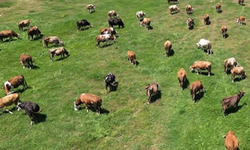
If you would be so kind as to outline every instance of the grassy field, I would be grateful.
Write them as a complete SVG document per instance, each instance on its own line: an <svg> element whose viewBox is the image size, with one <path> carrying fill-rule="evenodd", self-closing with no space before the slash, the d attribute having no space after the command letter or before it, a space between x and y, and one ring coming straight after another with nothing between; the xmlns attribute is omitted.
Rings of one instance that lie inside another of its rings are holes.
<svg viewBox="0 0 250 150"><path fill-rule="evenodd" d="M0 81L3 83L11 77L21 74L25 76L29 88L19 95L22 101L32 101L38 103L44 110L39 116L40 123L31 126L30 121L23 111L19 112L14 110L14 105L9 107L13 111L13 115L5 112L0 115L0 132L1 138L0 149L51 149L84 150L91 149L106 150L122 149L177 150L220 150L225 149L223 136L230 130L234 131L239 141L241 150L250 150L249 87L249 78L233 83L231 81L231 75L225 75L223 65L224 60L233 56L245 69L248 76L250 65L249 51L250 47L249 26L250 10L248 0L244 7L239 5L236 0L229 1L217 0L180 0L178 6L181 10L179 14L169 15L167 0L150 1L108 0L103 1L93 0L88 1L72 0L0 0L0 30L13 30L20 34L21 38L0 43ZM49 60L48 49L42 46L41 40L28 41L26 32L18 31L17 22L29 18L32 26L38 26L45 36L58 36L65 44L65 48L69 51L70 56L62 60L52 62ZM107 13L111 9L119 13L125 24L125 28L121 29L114 28L120 33L115 44L97 49L95 39L100 28L108 27L108 18ZM200 79L206 87L206 92L198 102L193 103L188 88L181 90L176 75L181 67L187 71L189 83ZM103 99L102 114L98 116L93 110L87 113L83 106L80 111L74 111L73 103L78 97L80 93L90 93L98 95ZM238 110L224 117L221 111L221 99L235 94L244 89L245 95L242 99ZM200 75L188 71L191 64L197 60L204 60L212 62L212 76ZM161 91L161 96L153 103L148 106L144 89L146 85L158 81ZM119 83L117 91L107 93L104 86L104 78L108 72L114 73ZM152 30L147 31L145 27L140 27L135 15L138 10L143 10L151 20ZM23 69L19 61L20 53L27 53L33 57L36 69ZM196 48L196 43L202 38L210 40L213 47L214 55L208 55L201 50ZM83 31L76 31L76 20L86 19L95 26ZM138 67L133 66L126 58L126 54L129 49L137 53ZM166 58L163 43L169 39L173 45L174 55ZM195 26L193 30L188 30L185 22L188 17L194 18ZM228 38L223 39L219 28L225 24L228 28ZM205 12L210 15L211 25L204 26L202 19ZM189 16L185 13L185 7L189 4L196 8L194 13ZM97 10L89 15L85 6L90 3L94 4ZM237 24L236 19L243 14L247 20L244 26ZM216 13L215 6L219 1L222 5L222 13ZM0 96L5 96L2 88Z"/></svg>

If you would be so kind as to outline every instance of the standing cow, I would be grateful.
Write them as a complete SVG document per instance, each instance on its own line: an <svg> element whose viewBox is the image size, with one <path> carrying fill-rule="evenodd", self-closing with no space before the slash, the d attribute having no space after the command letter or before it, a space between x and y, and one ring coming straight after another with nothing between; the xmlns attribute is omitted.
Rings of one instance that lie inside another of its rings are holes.
<svg viewBox="0 0 250 150"><path fill-rule="evenodd" d="M221 5L222 4L218 3L216 5L216 12L219 13L221 12Z"/></svg>
<svg viewBox="0 0 250 150"><path fill-rule="evenodd" d="M236 21L236 22L241 24L242 26L244 24L245 26L245 17L244 16L240 16Z"/></svg>
<svg viewBox="0 0 250 150"><path fill-rule="evenodd" d="M232 68L237 66L238 68L239 66L239 64L234 57L230 57L232 58L229 58L225 60L224 61L224 71L227 75L228 71L231 71Z"/></svg>
<svg viewBox="0 0 250 150"><path fill-rule="evenodd" d="M4 38L9 38L9 42L10 41L14 38L12 37L17 37L19 39L20 38L19 35L20 34L18 34L12 30L3 30L5 31L0 31L0 39L2 43Z"/></svg>
<svg viewBox="0 0 250 150"><path fill-rule="evenodd" d="M222 136L225 138L224 144L227 149L228 150L239 150L239 142L235 135L233 131L229 131L226 135Z"/></svg>
<svg viewBox="0 0 250 150"><path fill-rule="evenodd" d="M150 104L151 102L151 97L159 92L159 86L157 82L153 82L155 83L149 84L145 87L148 103L146 104Z"/></svg>
<svg viewBox="0 0 250 150"><path fill-rule="evenodd" d="M193 29L195 24L193 19L189 18L188 18L186 22L187 26L187 27L189 30Z"/></svg>
<svg viewBox="0 0 250 150"><path fill-rule="evenodd" d="M115 75L114 74L110 72L110 73L107 74L105 78L105 87L106 91L107 91L109 87L109 91L112 91L113 89L113 87L117 86L116 82L115 78L116 79Z"/></svg>
<svg viewBox="0 0 250 150"><path fill-rule="evenodd" d="M112 27L106 27L108 28L103 28L99 30L99 32L101 35L106 34L111 34L113 36L118 37L118 32Z"/></svg>
<svg viewBox="0 0 250 150"><path fill-rule="evenodd" d="M20 75L13 77L4 83L3 88L5 91L7 95L12 93L12 89L15 88L19 87L21 85L23 86L23 90L26 90L28 86L27 85L26 81L23 75Z"/></svg>
<svg viewBox="0 0 250 150"><path fill-rule="evenodd" d="M180 12L180 7L179 9L176 5L173 5L169 6L169 11L172 16L174 14Z"/></svg>
<svg viewBox="0 0 250 150"><path fill-rule="evenodd" d="M27 30L28 40L30 40L30 36L31 37L33 41L33 37L35 34L36 38L37 38L41 37L41 33L42 34L40 30L39 30L37 26L33 26L35 27L31 27Z"/></svg>
<svg viewBox="0 0 250 150"><path fill-rule="evenodd" d="M29 19L24 20L18 22L18 27L20 31L23 31L24 26L25 27L29 28L30 24L30 23Z"/></svg>
<svg viewBox="0 0 250 150"><path fill-rule="evenodd" d="M64 45L63 41L60 40L59 37L55 36L47 36L49 37L45 37L42 39L43 45L44 46L48 47L49 42L50 43L54 43L57 47L57 45L62 46Z"/></svg>
<svg viewBox="0 0 250 150"><path fill-rule="evenodd" d="M190 71L192 71L196 69L197 71L197 75L200 74L200 70L208 70L208 76L210 76L211 72L212 63L207 61L196 61L190 66L189 70L190 68Z"/></svg>
<svg viewBox="0 0 250 150"><path fill-rule="evenodd" d="M109 18L119 18L119 14L117 14L115 10L111 10L107 12L109 13L107 14Z"/></svg>
<svg viewBox="0 0 250 150"><path fill-rule="evenodd" d="M137 13L136 11L136 18L140 21L144 20L143 19L146 15L147 14L142 11L138 11Z"/></svg>
<svg viewBox="0 0 250 150"><path fill-rule="evenodd" d="M9 106L13 104L15 104L17 107L18 102L21 102L19 96L19 94L17 93L12 93L14 94L10 94L1 98L0 99L0 107L2 110L3 113L3 108L8 112L11 114L14 114L9 110L8 110L7 106Z"/></svg>
<svg viewBox="0 0 250 150"><path fill-rule="evenodd" d="M84 31L86 27L87 26L93 27L93 24L89 22L85 19L81 19L83 20L80 20L76 22L77 26L77 30L79 30L81 29L82 26Z"/></svg>
<svg viewBox="0 0 250 150"><path fill-rule="evenodd" d="M210 19L209 14L205 14L203 18L204 23L205 25L209 25L210 23Z"/></svg>
<svg viewBox="0 0 250 150"><path fill-rule="evenodd" d="M137 66L136 55L133 51L128 51L127 54L127 59L136 66Z"/></svg>
<svg viewBox="0 0 250 150"><path fill-rule="evenodd" d="M172 46L171 41L167 40L163 45L165 50L166 57L169 57L172 49Z"/></svg>
<svg viewBox="0 0 250 150"><path fill-rule="evenodd" d="M221 28L221 33L223 38L226 38L228 29L227 28L224 24Z"/></svg>
<svg viewBox="0 0 250 150"><path fill-rule="evenodd" d="M213 54L212 47L212 45L210 41L205 39L200 39L198 43L196 44L197 48L201 48L205 53L206 50L207 54Z"/></svg>
<svg viewBox="0 0 250 150"><path fill-rule="evenodd" d="M113 27L114 25L118 25L118 28L122 27L123 28L124 28L124 24L122 20L123 19L112 18L111 17L108 21L110 27Z"/></svg>
<svg viewBox="0 0 250 150"><path fill-rule="evenodd" d="M92 4L88 4L86 7L86 8L89 14L90 13L91 13L95 11L95 6Z"/></svg>
<svg viewBox="0 0 250 150"><path fill-rule="evenodd" d="M244 95L245 92L244 91L240 91L238 94L224 98L221 100L222 109L225 117L226 115L226 110L230 108L235 107L237 108L238 107L238 103L239 103L241 99Z"/></svg>
<svg viewBox="0 0 250 150"><path fill-rule="evenodd" d="M234 82L235 76L238 75L240 76L240 79L244 79L246 76L246 74L244 68L239 66L238 68L237 66L231 69L231 76L232 82Z"/></svg>
<svg viewBox="0 0 250 150"><path fill-rule="evenodd" d="M200 96L201 92L205 92L205 87L200 80L198 80L193 82L190 84L190 93L194 102L196 102L196 93L198 92Z"/></svg>
<svg viewBox="0 0 250 150"><path fill-rule="evenodd" d="M50 49L48 50L49 54L49 55L51 62L53 61L53 57L56 56L61 56L61 59L63 57L64 59L65 55L68 56L69 56L69 54L67 50L63 47L58 47L60 48L56 48Z"/></svg>
<svg viewBox="0 0 250 150"><path fill-rule="evenodd" d="M141 28L143 26L145 26L147 29L148 31L150 28L150 24L151 22L149 18L144 18L140 23Z"/></svg>
<svg viewBox="0 0 250 150"><path fill-rule="evenodd" d="M178 71L177 76L181 89L182 89L183 91L184 87L185 82L187 82L187 76L186 72L184 68L182 68Z"/></svg>
<svg viewBox="0 0 250 150"><path fill-rule="evenodd" d="M95 41L96 39L97 44L95 45L98 47L100 47L100 43L102 42L106 42L106 46L109 42L109 45L112 40L114 43L116 38L112 35L110 34L103 34L105 35L100 35L96 36Z"/></svg>
<svg viewBox="0 0 250 150"><path fill-rule="evenodd" d="M194 9L191 5L187 5L186 8L186 13L188 14L192 14Z"/></svg>
<svg viewBox="0 0 250 150"><path fill-rule="evenodd" d="M31 69L33 68L33 61L31 56L27 54L21 54L20 57L20 62L22 65L24 69L26 66Z"/></svg>

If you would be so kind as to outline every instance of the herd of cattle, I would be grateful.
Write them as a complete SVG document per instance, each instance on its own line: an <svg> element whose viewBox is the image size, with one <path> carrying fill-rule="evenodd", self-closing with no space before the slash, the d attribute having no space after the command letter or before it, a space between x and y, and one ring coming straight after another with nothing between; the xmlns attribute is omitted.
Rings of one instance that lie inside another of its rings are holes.
<svg viewBox="0 0 250 150"><path fill-rule="evenodd" d="M0 99L0 108L3 108L10 113L13 113L6 107L14 104L17 106L18 110L25 109L26 113L30 118L32 124L36 122L35 115L42 111L37 103L29 102L21 102L18 93L12 93L13 88L16 88L22 85L24 90L26 90L28 86L23 75L18 75L4 82L3 89L5 90L6 96ZM42 38L43 47L48 47L48 44L54 44L61 47L53 48L48 50L50 60L53 61L53 56L59 56L64 57L69 55L68 51L64 47L64 42L60 40L60 38L56 36L52 36L42 37L42 33L37 26L30 27L30 23L29 19L18 22L18 27L20 31L24 31L25 26L27 29L28 40L33 39L34 35L37 39ZM109 27L100 29L99 32L95 39L97 43L96 46L100 47L100 42L106 42L106 46L111 41L115 42L115 40L118 36L118 32L115 31L114 26L118 26L118 28L124 28L124 24L118 13L112 10L107 13L109 18L108 23ZM79 110L81 104L83 103L88 113L88 107L91 106L95 108L98 114L101 114L102 99L96 95L88 93L82 93L74 103L74 109ZM241 79L247 77L243 67L241 67L234 57L224 60L224 71L226 74L231 73L232 82L234 82L236 75L239 75ZM228 114L227 110L232 107L237 107L240 100L244 95L244 91L240 91L239 94L227 97L221 100L222 108L225 117ZM196 70L197 74L200 74L200 70L208 70L207 76L211 76L212 63L207 61L196 61L190 66L189 70L192 71ZM190 83L190 92L192 100L196 103L196 95L205 92L205 87L200 80ZM152 103L151 98L159 92L159 86L157 82L150 84L145 87L148 104ZM238 147L238 142L232 131L229 131L227 135L225 135L225 146L229 149ZM117 85L114 73L109 73L105 78L105 89L112 91ZM211 41L204 39L200 39L196 46L209 54L213 54ZM150 19L146 17L146 13L142 11L136 12L136 17L139 21L141 26L145 26L148 30L151 28L150 23ZM182 90L186 89L187 81L187 75L185 69L181 68L177 74L178 81ZM24 68L27 67L31 69L33 68L33 61L31 56L27 54L20 54L20 62ZM9 38L10 41L14 37L20 38L18 34L12 30L6 30L4 31L0 31L0 39L3 43L3 38ZM93 24L84 19L76 22L77 30L85 30L87 26L92 28ZM163 45L167 57L171 55L172 45L171 41L167 40ZM127 51L127 59L132 63L137 66L136 55L133 51ZM175 5L170 5L169 10L171 15L180 12L180 8ZM186 22L188 29L191 30L194 28L194 21L192 18L188 18ZM221 33L223 38L227 38L227 27L222 24ZM194 11L194 7L187 4L186 9L186 13L191 15ZM92 3L87 6L87 11L91 13L95 12L95 7ZM209 25L210 23L209 14L204 14L204 25ZM241 16L235 21L242 25L245 24L245 16ZM215 7L218 13L222 12L220 3L217 3ZM168 4L173 3L179 4L179 0L168 0ZM244 0L238 0L239 5L244 5Z"/></svg>

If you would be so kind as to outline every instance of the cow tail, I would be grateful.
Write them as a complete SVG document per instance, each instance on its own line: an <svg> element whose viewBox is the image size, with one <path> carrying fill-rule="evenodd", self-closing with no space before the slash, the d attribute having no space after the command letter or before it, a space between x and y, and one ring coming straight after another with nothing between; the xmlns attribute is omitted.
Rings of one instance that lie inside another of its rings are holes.
<svg viewBox="0 0 250 150"><path fill-rule="evenodd" d="M33 113L37 114L43 111L43 109L38 110L40 111L34 112Z"/></svg>

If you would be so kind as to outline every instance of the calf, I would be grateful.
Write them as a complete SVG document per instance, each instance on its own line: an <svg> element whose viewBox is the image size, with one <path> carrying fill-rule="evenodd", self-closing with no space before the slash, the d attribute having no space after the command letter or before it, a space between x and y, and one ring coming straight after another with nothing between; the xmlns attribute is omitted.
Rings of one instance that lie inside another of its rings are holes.
<svg viewBox="0 0 250 150"><path fill-rule="evenodd" d="M231 74L232 82L234 82L235 76L235 75L239 75L241 80L243 77L243 80L246 76L246 74L243 67L235 67L231 69Z"/></svg>
<svg viewBox="0 0 250 150"><path fill-rule="evenodd" d="M244 6L244 0L238 0L239 5L240 5Z"/></svg>
<svg viewBox="0 0 250 150"><path fill-rule="evenodd" d="M127 59L136 66L137 66L136 55L133 51L128 51L127 54Z"/></svg>
<svg viewBox="0 0 250 150"><path fill-rule="evenodd" d="M167 57L169 57L172 47L172 45L170 41L168 40L164 43L163 47L164 45L165 52Z"/></svg>
<svg viewBox="0 0 250 150"><path fill-rule="evenodd" d="M50 43L54 43L56 45L63 46L64 45L63 41L60 40L59 37L55 36L47 36L49 37L45 37L42 39L43 45L44 46L48 47L49 42Z"/></svg>
<svg viewBox="0 0 250 150"><path fill-rule="evenodd" d="M239 150L239 144L238 140L235 135L233 131L229 131L226 135L223 136L225 139L224 143L225 147L229 150Z"/></svg>
<svg viewBox="0 0 250 150"><path fill-rule="evenodd" d="M9 40L12 40L14 36L15 37L20 38L19 35L20 34L18 34L12 30L3 30L5 31L0 31L0 39L3 43L3 39L5 38L9 38Z"/></svg>
<svg viewBox="0 0 250 150"><path fill-rule="evenodd" d="M108 87L110 92L112 89L112 87L116 86L116 81L115 80L116 78L114 74L110 72L110 73L107 74L105 78L105 87L107 92L108 89Z"/></svg>
<svg viewBox="0 0 250 150"><path fill-rule="evenodd" d="M82 26L84 31L85 29L85 27L88 26L93 27L93 24L88 22L86 19L81 19L83 20L80 20L76 22L77 26L77 30L79 30L81 29Z"/></svg>
<svg viewBox="0 0 250 150"><path fill-rule="evenodd" d="M188 30L189 29L190 30L194 28L194 24L195 24L193 19L189 18L188 18L186 22Z"/></svg>
<svg viewBox="0 0 250 150"><path fill-rule="evenodd" d="M32 69L33 65L33 61L31 56L27 54L21 54L20 57L20 62L22 65L24 69L26 66L31 69Z"/></svg>
<svg viewBox="0 0 250 150"><path fill-rule="evenodd" d="M142 26L146 26L147 30L151 29L150 28L150 24L151 22L149 18L144 18L140 23L141 28Z"/></svg>
<svg viewBox="0 0 250 150"><path fill-rule="evenodd" d="M179 3L179 0L167 0L168 2L168 4L173 3Z"/></svg>
<svg viewBox="0 0 250 150"><path fill-rule="evenodd" d="M175 5L171 5L170 7L169 5L169 10L171 15L174 15L172 14L176 13L180 12L180 9Z"/></svg>
<svg viewBox="0 0 250 150"><path fill-rule="evenodd" d="M20 31L23 31L24 26L25 27L29 28L30 23L29 19L27 19L25 20L19 21L18 23L18 27Z"/></svg>
<svg viewBox="0 0 250 150"><path fill-rule="evenodd" d="M59 56L60 54L61 58L63 57L64 59L65 55L68 56L69 56L69 54L67 50L63 47L58 47L60 48L56 48L50 49L48 50L49 54L49 55L51 62L53 61L53 57L55 56Z"/></svg>
<svg viewBox="0 0 250 150"><path fill-rule="evenodd" d="M100 35L96 36L95 41L96 39L97 44L95 44L99 47L100 47L100 43L102 42L106 42L106 46L108 42L109 44L112 40L114 43L116 38L110 34L103 34L105 35Z"/></svg>
<svg viewBox="0 0 250 150"><path fill-rule="evenodd" d="M143 19L146 15L147 14L142 11L138 11L137 13L136 11L136 18L141 21L143 20Z"/></svg>
<svg viewBox="0 0 250 150"><path fill-rule="evenodd" d="M15 88L19 87L21 85L23 86L23 90L27 89L27 87L28 87L25 79L23 75L20 75L13 77L4 83L3 88L5 91L7 95L12 93L12 89Z"/></svg>
<svg viewBox="0 0 250 150"><path fill-rule="evenodd" d="M26 114L27 114L31 121L31 125L34 125L32 124L37 123L37 119L36 115L41 112L42 112L43 109L40 109L40 106L37 104L33 102L27 101L26 102L18 103L17 107L18 109L18 111L24 109Z"/></svg>
<svg viewBox="0 0 250 150"><path fill-rule="evenodd" d="M198 92L200 95L202 90L202 92L205 92L205 86L203 86L202 82L199 80L195 81L190 84L190 93L194 102L196 102L196 93Z"/></svg>
<svg viewBox="0 0 250 150"><path fill-rule="evenodd" d="M209 25L210 23L210 19L209 21L210 17L209 19L209 14L205 14L203 18L204 22L205 25Z"/></svg>
<svg viewBox="0 0 250 150"><path fill-rule="evenodd" d="M37 26L33 26L35 27L31 27L27 30L28 40L30 40L30 36L31 37L33 41L33 37L35 34L36 38L42 37L41 36L41 32L38 28Z"/></svg>
<svg viewBox="0 0 250 150"><path fill-rule="evenodd" d="M184 88L184 83L187 82L187 75L185 70L183 69L185 68L182 68L178 71L177 76L181 89L183 90Z"/></svg>
<svg viewBox="0 0 250 150"><path fill-rule="evenodd" d="M237 66L238 68L239 66L239 64L234 57L230 57L232 58L229 58L225 60L224 61L224 73L225 71L226 75L229 70L231 71L232 68Z"/></svg>
<svg viewBox="0 0 250 150"><path fill-rule="evenodd" d="M88 4L86 7L86 8L89 14L90 13L91 13L95 11L95 6L92 4Z"/></svg>
<svg viewBox="0 0 250 150"><path fill-rule="evenodd" d="M221 100L222 109L225 117L226 115L226 110L230 108L235 107L237 108L238 107L238 103L239 103L241 99L244 95L245 92L244 91L240 91L238 94L224 98Z"/></svg>
<svg viewBox="0 0 250 150"><path fill-rule="evenodd" d="M21 102L19 96L19 94L15 93L8 95L1 98L0 99L0 107L2 110L3 113L3 108L8 112L12 114L14 114L9 110L8 110L7 106L11 106L9 105L15 104L17 107L18 102Z"/></svg>
<svg viewBox="0 0 250 150"><path fill-rule="evenodd" d="M194 65L191 65L189 69L191 70L189 71L193 71L195 68L197 71L197 75L200 74L200 70L208 70L208 75L209 77L211 73L211 69L212 63L207 61L196 61L192 64Z"/></svg>
<svg viewBox="0 0 250 150"><path fill-rule="evenodd" d="M218 3L216 5L216 12L219 13L221 12L221 5L222 4Z"/></svg>
<svg viewBox="0 0 250 150"><path fill-rule="evenodd" d="M186 13L188 14L192 14L194 9L191 5L187 5L186 8Z"/></svg>
<svg viewBox="0 0 250 150"><path fill-rule="evenodd" d="M109 28L104 28L99 30L99 32L101 35L106 34L111 34L113 36L118 37L118 32L112 27L107 27Z"/></svg>
<svg viewBox="0 0 250 150"><path fill-rule="evenodd" d="M213 54L211 42L208 40L204 39L200 39L198 43L196 44L197 48L201 48L205 53L206 50L207 54Z"/></svg>
<svg viewBox="0 0 250 150"><path fill-rule="evenodd" d="M107 14L109 18L118 18L119 16L120 15L116 13L115 10L108 11L108 14Z"/></svg>
<svg viewBox="0 0 250 150"><path fill-rule="evenodd" d="M221 33L223 38L226 38L227 32L228 30L226 26L224 24L221 28Z"/></svg>
<svg viewBox="0 0 250 150"><path fill-rule="evenodd" d="M151 97L156 94L157 94L159 90L159 86L157 82L153 82L155 83L149 84L145 87L148 103L146 104L150 104L151 100Z"/></svg>
<svg viewBox="0 0 250 150"><path fill-rule="evenodd" d="M245 24L245 17L244 16L240 16L236 21L236 22L241 24L241 25Z"/></svg>
<svg viewBox="0 0 250 150"><path fill-rule="evenodd" d="M78 98L74 103L74 107L75 111L76 111L80 109L80 105L83 104L84 104L85 108L86 108L87 112L89 111L88 106L93 106L98 114L100 114L102 102L102 99L96 95L87 93L83 93L81 94L80 94Z"/></svg>
<svg viewBox="0 0 250 150"><path fill-rule="evenodd" d="M118 25L118 28L122 27L123 28L124 28L124 24L122 20L123 19L112 18L111 17L108 21L110 27L113 27L114 25Z"/></svg>

